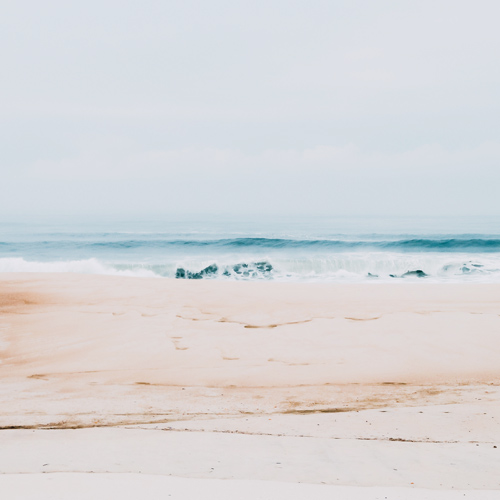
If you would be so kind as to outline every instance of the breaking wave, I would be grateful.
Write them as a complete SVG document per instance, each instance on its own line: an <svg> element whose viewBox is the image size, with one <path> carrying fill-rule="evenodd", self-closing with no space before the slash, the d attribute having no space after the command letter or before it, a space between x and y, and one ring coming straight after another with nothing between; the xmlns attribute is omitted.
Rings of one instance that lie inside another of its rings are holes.
<svg viewBox="0 0 500 500"><path fill-rule="evenodd" d="M41 273L68 273L91 274L113 275L137 277L154 277L158 275L154 271L138 266L131 266L128 268L120 268L120 266L114 266L105 264L93 258L84 260L47 262L31 261L27 261L23 258L15 257L13 258L0 258L0 273L14 272Z"/></svg>
<svg viewBox="0 0 500 500"><path fill-rule="evenodd" d="M78 260L40 262L26 260L21 257L0 258L0 272L80 273L124 276L170 278L198 280L203 279L250 280L303 281L385 281L389 282L413 280L420 281L479 281L500 282L500 255L482 254L473 256L466 254L415 254L380 252L375 253L353 252L322 256L299 256L292 258L282 255L264 258L243 258L239 255L200 259L170 259L160 263L134 262L110 262L94 258Z"/></svg>

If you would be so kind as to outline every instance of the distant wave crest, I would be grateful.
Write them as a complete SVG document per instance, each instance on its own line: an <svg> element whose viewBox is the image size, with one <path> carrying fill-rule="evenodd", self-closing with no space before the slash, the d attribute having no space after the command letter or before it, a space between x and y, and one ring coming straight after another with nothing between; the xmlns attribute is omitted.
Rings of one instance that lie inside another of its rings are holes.
<svg viewBox="0 0 500 500"><path fill-rule="evenodd" d="M289 249L320 250L336 252L369 250L378 251L423 252L480 252L485 253L500 252L500 238L445 238L441 239L425 238L414 238L391 240L370 240L326 239L296 239L251 237L253 238L233 238L206 240L178 239L174 240L166 239L136 239L113 241L39 241L31 243L16 243L0 242L1 246L7 249L10 245L19 249L26 249L32 246L41 249L71 248L106 251L149 248L154 249L211 249L236 249L240 250L249 249L284 250Z"/></svg>

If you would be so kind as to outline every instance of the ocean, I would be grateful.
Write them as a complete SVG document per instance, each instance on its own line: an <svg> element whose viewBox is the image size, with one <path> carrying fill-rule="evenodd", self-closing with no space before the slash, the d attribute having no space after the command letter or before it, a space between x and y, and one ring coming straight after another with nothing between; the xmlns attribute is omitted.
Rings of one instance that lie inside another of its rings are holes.
<svg viewBox="0 0 500 500"><path fill-rule="evenodd" d="M0 224L0 272L60 272L185 279L370 282L500 282L500 217L449 217L445 218L371 217L334 217L304 216L300 217L230 216L214 216L150 217L129 219L56 217L51 220L3 220Z"/></svg>

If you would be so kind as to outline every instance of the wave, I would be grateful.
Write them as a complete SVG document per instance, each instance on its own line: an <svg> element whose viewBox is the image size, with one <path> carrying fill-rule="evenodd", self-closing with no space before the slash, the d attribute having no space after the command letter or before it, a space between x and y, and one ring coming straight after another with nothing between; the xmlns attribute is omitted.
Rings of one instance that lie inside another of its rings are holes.
<svg viewBox="0 0 500 500"><path fill-rule="evenodd" d="M112 275L138 277L155 277L159 276L153 271L139 266L131 266L127 268L121 268L117 266L108 265L101 262L96 259L92 259L69 261L54 261L50 262L28 261L22 258L14 257L16 258L0 258L0 273L15 272L38 273L71 273Z"/></svg>
<svg viewBox="0 0 500 500"><path fill-rule="evenodd" d="M263 259L242 258L238 255L226 256L216 259L193 259L178 261L174 259L160 263L134 262L106 262L94 258L81 260L55 261L42 262L26 260L22 257L0 258L0 273L9 272L74 273L186 279L267 280L292 281L383 281L392 282L401 280L434 281L469 281L500 282L500 257L496 257L483 255L472 259L466 255L440 254L364 253L353 252L349 254L339 254L327 257L279 258L270 257Z"/></svg>
<svg viewBox="0 0 500 500"><path fill-rule="evenodd" d="M366 250L366 249L396 251L414 251L460 252L464 251L491 252L500 252L500 239L475 238L471 239L452 238L442 239L424 239L420 238L412 239L390 240L333 240L327 239L301 240L274 238L235 238L229 239L195 241L185 240L154 242L161 245L172 246L211 246L227 248L250 248L279 249L315 249L341 251ZM130 246L141 245L141 242L134 242L130 241L122 243Z"/></svg>
<svg viewBox="0 0 500 500"><path fill-rule="evenodd" d="M242 278L247 279L271 278L273 273L273 265L265 260L261 262L241 263L220 266L215 263L208 266L198 271L192 271L179 266L176 271L175 278L180 279L198 279L220 277L240 279Z"/></svg>
<svg viewBox="0 0 500 500"><path fill-rule="evenodd" d="M0 246L6 251L13 250L19 251L34 249L42 250L69 249L108 251L139 249L207 249L211 248L227 250L233 249L296 250L315 250L335 252L371 250L376 251L422 252L466 252L489 253L500 252L500 238L418 238L386 239L382 240L372 239L359 240L355 239L298 239L246 237L244 238L207 239L200 240L190 239L135 239L107 241L78 241L70 240L19 242L0 242Z"/></svg>

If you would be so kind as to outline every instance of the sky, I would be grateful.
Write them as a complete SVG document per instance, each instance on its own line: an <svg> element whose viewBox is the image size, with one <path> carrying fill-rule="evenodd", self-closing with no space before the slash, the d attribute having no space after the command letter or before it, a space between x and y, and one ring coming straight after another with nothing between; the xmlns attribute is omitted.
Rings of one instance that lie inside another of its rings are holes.
<svg viewBox="0 0 500 500"><path fill-rule="evenodd" d="M0 0L0 216L68 214L114 215L239 214L404 215L500 215L500 2L496 0L330 0L202 1L118 0L54 1Z"/></svg>

